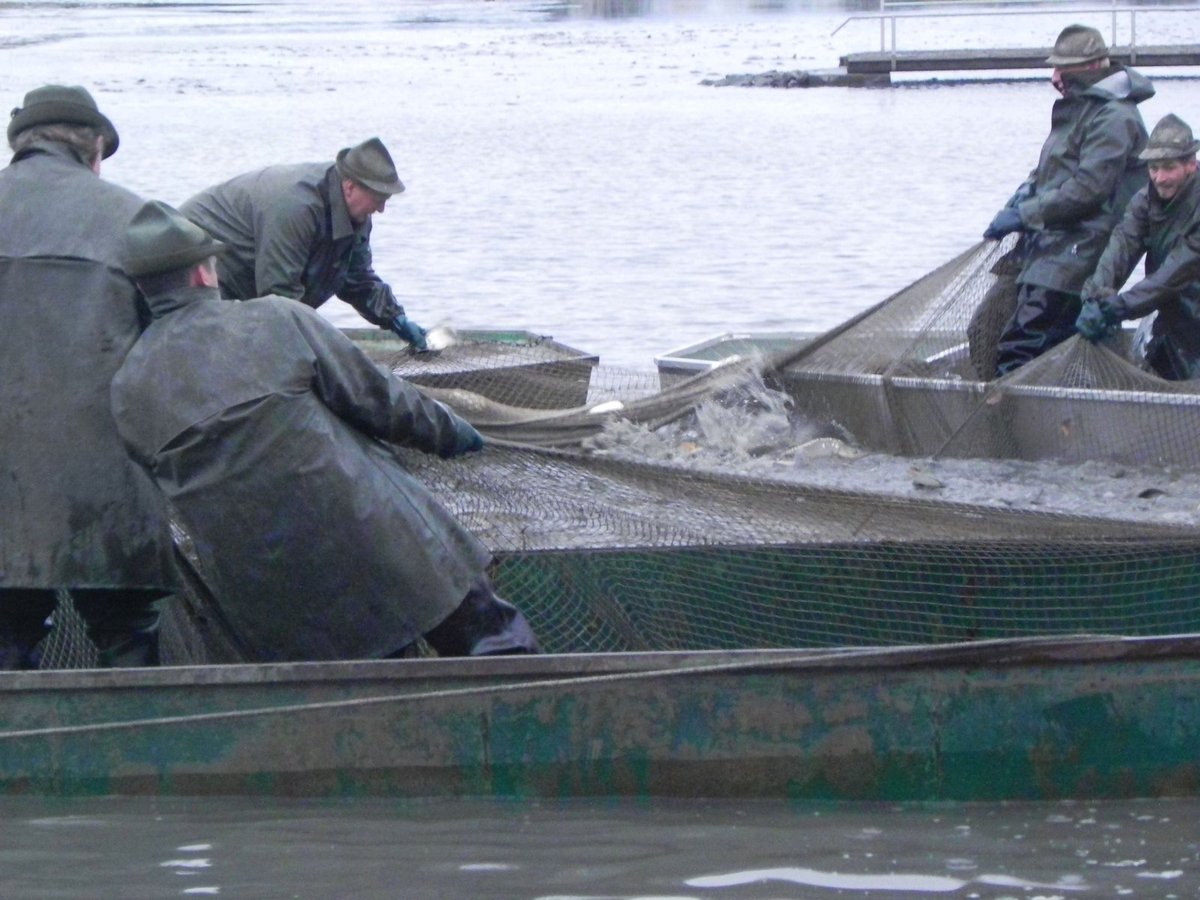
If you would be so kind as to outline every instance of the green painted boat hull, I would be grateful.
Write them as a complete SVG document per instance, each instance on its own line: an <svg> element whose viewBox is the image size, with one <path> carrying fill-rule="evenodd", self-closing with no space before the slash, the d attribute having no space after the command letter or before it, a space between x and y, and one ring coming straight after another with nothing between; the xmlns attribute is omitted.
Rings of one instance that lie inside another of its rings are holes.
<svg viewBox="0 0 1200 900"><path fill-rule="evenodd" d="M1141 639L1080 638L835 651L755 651L568 655L455 660L441 659L0 674L0 790L12 795L221 794L285 796L698 797L911 801L1194 796L1200 789L1200 635Z"/></svg>

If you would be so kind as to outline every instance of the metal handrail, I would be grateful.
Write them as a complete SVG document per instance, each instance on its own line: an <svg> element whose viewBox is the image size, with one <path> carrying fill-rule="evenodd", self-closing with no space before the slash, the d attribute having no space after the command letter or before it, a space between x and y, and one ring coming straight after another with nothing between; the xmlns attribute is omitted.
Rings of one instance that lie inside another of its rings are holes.
<svg viewBox="0 0 1200 900"><path fill-rule="evenodd" d="M896 25L898 19L914 18L950 18L992 16L1062 15L1066 13L1107 13L1111 15L1111 46L1117 46L1117 18L1119 13L1128 13L1130 18L1128 46L1132 63L1136 61L1136 18L1138 13L1196 12L1196 3L1178 6L1157 6L1142 8L1131 6L1118 6L1115 0L1111 5L1102 7L1079 7L1048 9L1012 9L1014 5L1039 3L1044 5L1045 0L1006 0L1007 10L965 10L960 7L979 5L995 5L995 0L954 0L950 2L938 2L938 12L888 12L887 9L930 7L930 3L926 0L881 0L879 13L857 14L848 17L830 35L835 35L844 27L854 21L878 20L880 24L880 52L888 52L885 26L890 22L891 40L890 53L896 54ZM957 7L950 11L945 11L946 6Z"/></svg>

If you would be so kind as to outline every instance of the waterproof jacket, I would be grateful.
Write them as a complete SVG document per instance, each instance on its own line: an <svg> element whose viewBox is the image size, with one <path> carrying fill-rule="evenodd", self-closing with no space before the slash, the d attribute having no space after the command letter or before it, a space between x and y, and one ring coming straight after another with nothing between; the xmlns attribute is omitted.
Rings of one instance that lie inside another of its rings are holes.
<svg viewBox="0 0 1200 900"><path fill-rule="evenodd" d="M140 332L136 289L118 266L120 243L127 224L143 201L131 192L101 179L67 145L50 141L24 148L0 174L0 372L0 587L169 589L176 584L169 533L162 498L143 472L129 460L118 437L108 403L110 380Z"/></svg>
<svg viewBox="0 0 1200 900"><path fill-rule="evenodd" d="M342 190L342 178L333 165L320 163L274 166L244 174L192 196L179 210L215 238L230 246L217 263L222 296L242 300L271 295L292 298L316 309L334 295L353 306L364 319L385 329L403 310L389 286L374 272L370 243L371 221L356 226L348 214Z"/></svg>
<svg viewBox="0 0 1200 900"><path fill-rule="evenodd" d="M1130 199L1146 182L1146 165L1137 158L1149 138L1137 104L1155 94L1149 80L1135 70L1113 65L1099 81L1089 86L1070 78L1066 95L1055 102L1052 112L1050 133L1043 145L1038 165L1031 175L1033 195L1016 206L1027 229L1023 239L1026 260L1017 282L1077 294L1095 265Z"/></svg>
<svg viewBox="0 0 1200 900"><path fill-rule="evenodd" d="M438 624L459 605L491 556L400 462L386 442L447 455L455 445L455 414L371 362L344 334L312 310L285 298L264 298L242 303L223 300L215 289L195 288L148 297L154 319L112 382L112 409L130 453L150 471L193 540L202 574L251 660L286 660L378 657L399 649Z"/></svg>
<svg viewBox="0 0 1200 900"><path fill-rule="evenodd" d="M1084 286L1085 298L1102 288L1121 289L1144 255L1146 277L1120 293L1131 318L1140 318L1157 310L1145 358L1162 377L1180 381L1200 376L1200 176L1193 174L1170 201L1163 202L1151 183L1136 194L1120 224L1113 233L1096 270Z"/></svg>

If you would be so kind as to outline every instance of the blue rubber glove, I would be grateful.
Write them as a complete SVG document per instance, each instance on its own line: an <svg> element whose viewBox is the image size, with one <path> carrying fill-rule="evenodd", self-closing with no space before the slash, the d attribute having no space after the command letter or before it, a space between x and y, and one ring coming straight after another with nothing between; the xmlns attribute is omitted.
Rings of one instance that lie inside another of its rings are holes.
<svg viewBox="0 0 1200 900"><path fill-rule="evenodd" d="M1011 232L1023 230L1024 224L1017 209L1006 207L997 213L982 236L987 240L999 240Z"/></svg>
<svg viewBox="0 0 1200 900"><path fill-rule="evenodd" d="M444 459L451 459L472 452L480 451L484 445L483 436L466 420L456 417L454 421L455 433L454 446L443 450L438 454Z"/></svg>
<svg viewBox="0 0 1200 900"><path fill-rule="evenodd" d="M415 350L422 351L427 350L426 331L410 319L404 314L399 314L391 323L392 330L402 339L411 345Z"/></svg>
<svg viewBox="0 0 1200 900"><path fill-rule="evenodd" d="M1112 296L1085 301L1075 324L1077 332L1086 339L1094 343L1101 341L1116 331L1125 317L1126 308L1123 300L1117 294Z"/></svg>

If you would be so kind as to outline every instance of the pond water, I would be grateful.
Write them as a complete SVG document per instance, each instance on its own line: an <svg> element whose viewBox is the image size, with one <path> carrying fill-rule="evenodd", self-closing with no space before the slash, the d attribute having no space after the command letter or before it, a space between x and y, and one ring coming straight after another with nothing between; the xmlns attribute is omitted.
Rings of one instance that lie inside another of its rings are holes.
<svg viewBox="0 0 1200 900"><path fill-rule="evenodd" d="M476 898L556 900L772 900L834 897L915 898L931 895L967 898L1066 900L1076 897L1185 898L1200 892L1195 802L1185 801L899 806L686 801L643 803L592 801L561 803L449 801L253 801L213 798L197 800L0 801L0 868L6 897L120 897L125 900L186 896L272 898Z"/></svg>

